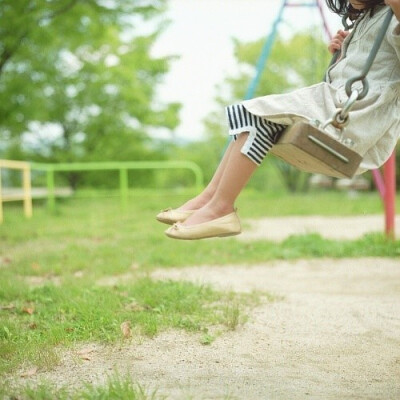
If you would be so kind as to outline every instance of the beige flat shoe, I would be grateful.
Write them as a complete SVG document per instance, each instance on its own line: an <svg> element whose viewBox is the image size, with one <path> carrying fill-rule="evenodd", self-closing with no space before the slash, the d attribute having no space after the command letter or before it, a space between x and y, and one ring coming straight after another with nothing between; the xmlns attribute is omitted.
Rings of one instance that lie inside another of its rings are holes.
<svg viewBox="0 0 400 400"><path fill-rule="evenodd" d="M166 235L171 238L185 240L192 240L216 237L225 237L241 234L241 223L235 211L225 216L206 222L194 225L186 226L180 223L176 223L165 231Z"/></svg>
<svg viewBox="0 0 400 400"><path fill-rule="evenodd" d="M167 208L167 209L161 211L156 217L156 219L160 222L171 225L178 222L182 222L186 220L190 215L194 213L194 210L176 210L171 208Z"/></svg>

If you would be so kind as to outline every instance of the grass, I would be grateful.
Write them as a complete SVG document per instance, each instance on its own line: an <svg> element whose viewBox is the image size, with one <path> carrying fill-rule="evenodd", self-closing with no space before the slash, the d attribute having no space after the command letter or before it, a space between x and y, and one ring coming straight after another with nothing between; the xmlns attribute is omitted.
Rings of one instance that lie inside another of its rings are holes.
<svg viewBox="0 0 400 400"><path fill-rule="evenodd" d="M74 389L63 387L58 388L50 383L41 383L35 386L27 385L19 389L16 396L9 393L15 393L12 388L0 388L0 398L10 400L55 400L127 400L174 400L170 397L165 395L159 394L157 390L147 388L135 382L129 376L123 377L117 374L114 374L107 379L106 383L102 385L86 384L82 388ZM227 394L223 397L219 397L220 400L231 400L238 399ZM189 400L193 398L190 394L184 397Z"/></svg>
<svg viewBox="0 0 400 400"><path fill-rule="evenodd" d="M24 275L35 274L35 265L40 276L46 273L74 277L74 273L84 271L92 277L96 276L123 273L132 265L148 271L160 267L207 264L211 265L254 263L276 259L292 259L302 257L399 256L399 242L387 242L383 235L371 235L355 241L337 241L327 240L315 235L292 237L278 245L264 240L240 244L234 239L185 242L166 240L163 233L165 226L154 222L155 212L169 205L179 204L191 194L156 194L152 192L134 192L128 210L122 212L117 198L81 198L59 205L56 215L49 215L43 207L37 209L33 220L28 223L23 219L20 209L15 207L5 211L6 221L0 228L1 251L13 270ZM326 215L356 215L383 213L379 196L374 193L364 194L355 199L349 198L343 193L322 192L309 195L272 195L247 192L241 197L238 206L242 217L319 214Z"/></svg>
<svg viewBox="0 0 400 400"><path fill-rule="evenodd" d="M149 390L143 387L139 384L132 381L131 377L122 377L115 375L108 378L106 383L102 385L85 384L83 388L72 390L65 387L57 388L53 385L48 383L41 383L35 386L27 385L18 389L18 393L14 398L12 393L16 390L9 387L0 389L0 394L1 398L25 400L103 400L107 399L124 400L161 400L167 397L158 395L156 390Z"/></svg>
<svg viewBox="0 0 400 400"><path fill-rule="evenodd" d="M209 326L217 324L233 330L239 323L239 318L245 307L255 303L255 296L242 296L214 291L210 287L197 285L188 282L154 281L148 278L133 277L125 283L106 287L98 287L95 281L85 279L78 281L67 280L58 286L46 282L37 287L30 287L21 279L6 279L0 291L1 305L5 308L1 311L0 344L0 372L12 372L22 365L26 366L33 364L41 370L51 369L58 360L57 349L80 342L114 342L123 339L121 324L128 320L135 338L139 335L151 337L168 328L182 329L207 335ZM232 309L237 310L233 315Z"/></svg>
<svg viewBox="0 0 400 400"><path fill-rule="evenodd" d="M67 201L59 202L55 213L49 213L44 205L35 203L33 220L24 220L20 205L7 204L4 211L5 221L0 228L0 377L34 364L40 370L51 368L58 363L58 349L86 342L114 342L123 340L120 324L128 320L134 334L151 337L170 328L200 333L200 342L208 346L216 337L210 327L221 326L224 330L234 329L246 320L246 309L258 303L259 295L241 295L217 291L209 287L188 282L154 281L147 275L154 269L206 264L211 265L264 263L276 259L332 257L400 257L400 242L386 240L383 234L374 234L352 241L327 240L315 234L291 237L279 244L262 240L246 243L228 239L182 242L165 239L163 232L166 227L153 221L155 213L162 208L179 204L194 193L187 192L161 192L139 190L132 192L128 209L122 211L117 196L96 197L83 193ZM340 215L382 214L382 206L377 193L364 193L353 199L341 192L317 192L305 195L287 195L283 193L261 193L246 191L237 203L243 218L273 215L337 215L340 204ZM32 399L56 398L45 394L53 389L43 385L43 396L24 393L25 398ZM87 397L78 392L79 398L106 398L91 388ZM156 398L142 392L136 387L138 399ZM124 393L121 381L116 381ZM63 399L61 391L56 397Z"/></svg>

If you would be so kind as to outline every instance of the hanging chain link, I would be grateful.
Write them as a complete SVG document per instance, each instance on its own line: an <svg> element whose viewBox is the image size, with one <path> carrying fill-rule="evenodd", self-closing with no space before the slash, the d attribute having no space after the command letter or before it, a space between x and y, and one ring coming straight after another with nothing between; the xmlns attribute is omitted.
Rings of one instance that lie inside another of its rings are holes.
<svg viewBox="0 0 400 400"><path fill-rule="evenodd" d="M337 129L342 130L349 122L349 113L357 100L361 100L368 94L369 88L369 84L367 78L367 76L374 61L393 17L393 11L390 7L389 10L374 42L373 46L365 64L360 74L351 78L346 82L345 89L348 99L343 108L338 109L332 117L322 125L324 129L331 124ZM341 20L345 28L346 29L350 29L354 26L348 26L346 17ZM362 90L353 89L353 85L357 82L361 82Z"/></svg>

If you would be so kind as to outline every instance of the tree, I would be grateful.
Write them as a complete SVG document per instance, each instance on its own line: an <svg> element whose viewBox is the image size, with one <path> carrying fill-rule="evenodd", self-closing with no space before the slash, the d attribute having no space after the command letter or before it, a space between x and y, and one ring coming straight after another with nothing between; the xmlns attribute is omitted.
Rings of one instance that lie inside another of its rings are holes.
<svg viewBox="0 0 400 400"><path fill-rule="evenodd" d="M6 0L0 11L0 136L8 142L1 151L9 156L34 160L57 162L142 159L161 157L153 150L150 131L156 127L174 128L178 122L179 103L161 104L156 100L157 86L168 71L172 57L154 58L151 54L151 47L160 35L165 24L161 17L165 7L165 1L61 0L56 1L28 0L17 2ZM151 20L154 27L150 33L140 34L147 20ZM78 174L69 174L69 182L76 186Z"/></svg>

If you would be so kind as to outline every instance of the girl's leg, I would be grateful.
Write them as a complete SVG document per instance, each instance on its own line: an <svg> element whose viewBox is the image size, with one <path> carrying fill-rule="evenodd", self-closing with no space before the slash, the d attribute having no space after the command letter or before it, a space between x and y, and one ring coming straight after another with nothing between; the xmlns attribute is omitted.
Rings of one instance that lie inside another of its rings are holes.
<svg viewBox="0 0 400 400"><path fill-rule="evenodd" d="M257 164L249 159L247 156L241 153L241 149L248 137L248 133L244 132L238 136L237 140L231 143L227 157L225 157L217 171L213 185L213 195L206 204L188 218L183 224L188 226L210 221L228 214L234 211L234 204L236 199L246 184L253 173L257 168Z"/></svg>
<svg viewBox="0 0 400 400"><path fill-rule="evenodd" d="M233 203L254 170L256 169L254 164L259 165L262 161L268 151L275 143L276 135L283 131L284 125L276 124L265 120L249 113L241 104L227 107L227 115L231 134L235 132L239 133L239 139L230 143L212 179L205 189L199 195L182 205L178 210L186 211L191 210L198 210L211 201L218 190L222 193L228 194L227 188L219 187L220 183L227 169L234 170L239 164L238 175L233 177L232 184L236 179L238 187L240 187L239 192L234 194L235 189L232 186L232 194L225 196L219 195L214 199L213 208L227 209L233 207ZM246 153L248 157L244 156L241 152L241 148L248 138L248 130L250 127L254 130L251 143L247 148ZM221 206L225 198L231 203L230 206ZM230 177L227 176L225 181L229 181ZM241 183L241 175L245 181ZM231 158L234 152L235 159ZM217 201L218 205L214 205Z"/></svg>
<svg viewBox="0 0 400 400"><path fill-rule="evenodd" d="M213 196L218 186L222 176L228 163L233 147L235 143L233 140L229 144L212 178L204 190L198 195L192 199L191 199L178 208L178 210L197 210L207 204Z"/></svg>
<svg viewBox="0 0 400 400"><path fill-rule="evenodd" d="M197 239L235 235L241 232L240 222L234 211L234 205L238 196L252 175L276 141L279 134L283 132L286 126L272 122L248 112L242 104L227 107L227 114L229 122L230 135L236 135L236 140L231 143L222 161L210 183L201 194L184 205L186 211L190 209L191 213L182 213L185 217L180 219L181 223L176 223L165 231L167 236L177 239Z"/></svg>

